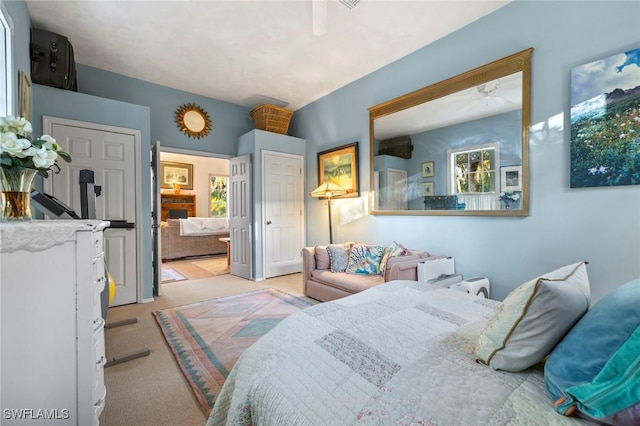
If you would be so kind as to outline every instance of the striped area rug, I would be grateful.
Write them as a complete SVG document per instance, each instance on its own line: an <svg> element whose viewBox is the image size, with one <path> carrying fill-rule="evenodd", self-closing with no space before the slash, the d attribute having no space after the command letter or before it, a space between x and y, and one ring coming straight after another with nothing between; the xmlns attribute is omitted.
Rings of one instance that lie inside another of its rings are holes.
<svg viewBox="0 0 640 426"><path fill-rule="evenodd" d="M266 289L210 300L180 307L157 311L153 313L178 364L195 394L204 412L208 415L230 371L242 352L286 317L311 305L308 301L274 289Z"/></svg>

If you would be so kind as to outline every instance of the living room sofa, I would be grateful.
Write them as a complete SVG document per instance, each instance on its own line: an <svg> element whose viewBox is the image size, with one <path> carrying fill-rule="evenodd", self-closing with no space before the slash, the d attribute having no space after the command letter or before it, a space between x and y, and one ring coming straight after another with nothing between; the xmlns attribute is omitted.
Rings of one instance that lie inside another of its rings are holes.
<svg viewBox="0 0 640 426"><path fill-rule="evenodd" d="M433 255L424 251L408 250L405 255L389 257L384 273L375 275L355 274L344 272L332 272L330 258L326 246L316 246L302 248L303 272L303 293L307 296L320 301L330 301L351 295L392 280L417 280L417 264L421 261L446 257L441 255Z"/></svg>
<svg viewBox="0 0 640 426"><path fill-rule="evenodd" d="M180 235L180 219L167 219L161 226L161 258L163 261L195 256L222 254L226 253L228 245L219 238L229 237L229 229L214 232L207 235Z"/></svg>

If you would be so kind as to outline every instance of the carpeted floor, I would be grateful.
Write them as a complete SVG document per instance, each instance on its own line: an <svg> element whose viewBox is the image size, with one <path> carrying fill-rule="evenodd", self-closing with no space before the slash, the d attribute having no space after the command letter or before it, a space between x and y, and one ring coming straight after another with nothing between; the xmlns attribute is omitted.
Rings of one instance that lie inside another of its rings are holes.
<svg viewBox="0 0 640 426"><path fill-rule="evenodd" d="M183 276L188 280L196 280L203 279L226 274L230 272L227 266L226 255L217 255L200 258L194 258L164 262L162 265L164 275L164 269L171 269ZM179 280L166 281L172 283ZM163 284L165 282L163 277Z"/></svg>
<svg viewBox="0 0 640 426"><path fill-rule="evenodd" d="M311 305L308 301L275 289L268 288L164 310L155 311L154 315L179 366L196 396L204 412L208 415L225 380L239 356L246 349L283 319L292 314Z"/></svg>

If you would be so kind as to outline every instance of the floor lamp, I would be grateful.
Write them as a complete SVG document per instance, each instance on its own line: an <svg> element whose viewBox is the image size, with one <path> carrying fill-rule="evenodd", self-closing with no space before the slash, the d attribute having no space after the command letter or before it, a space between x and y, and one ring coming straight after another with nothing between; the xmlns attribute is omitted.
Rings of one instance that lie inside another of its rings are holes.
<svg viewBox="0 0 640 426"><path fill-rule="evenodd" d="M338 185L328 181L326 181L310 193L311 197L319 198L323 197L327 198L328 202L329 225L330 243L331 244L333 243L332 238L332 225L331 202L331 198L337 196L343 195L347 193L345 189Z"/></svg>

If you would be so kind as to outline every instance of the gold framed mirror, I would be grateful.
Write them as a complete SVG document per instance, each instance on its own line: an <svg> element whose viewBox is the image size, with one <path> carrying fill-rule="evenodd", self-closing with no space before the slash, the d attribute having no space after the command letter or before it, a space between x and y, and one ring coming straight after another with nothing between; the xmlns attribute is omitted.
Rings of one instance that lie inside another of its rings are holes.
<svg viewBox="0 0 640 426"><path fill-rule="evenodd" d="M185 134L190 137L198 139L208 135L211 129L211 121L207 112L202 108L194 103L191 103L182 105L176 110L175 119L179 129Z"/></svg>
<svg viewBox="0 0 640 426"><path fill-rule="evenodd" d="M370 167L372 215L424 215L527 216L529 212L529 176L528 157L530 114L531 58L533 47L493 62L369 108L370 122Z"/></svg>

